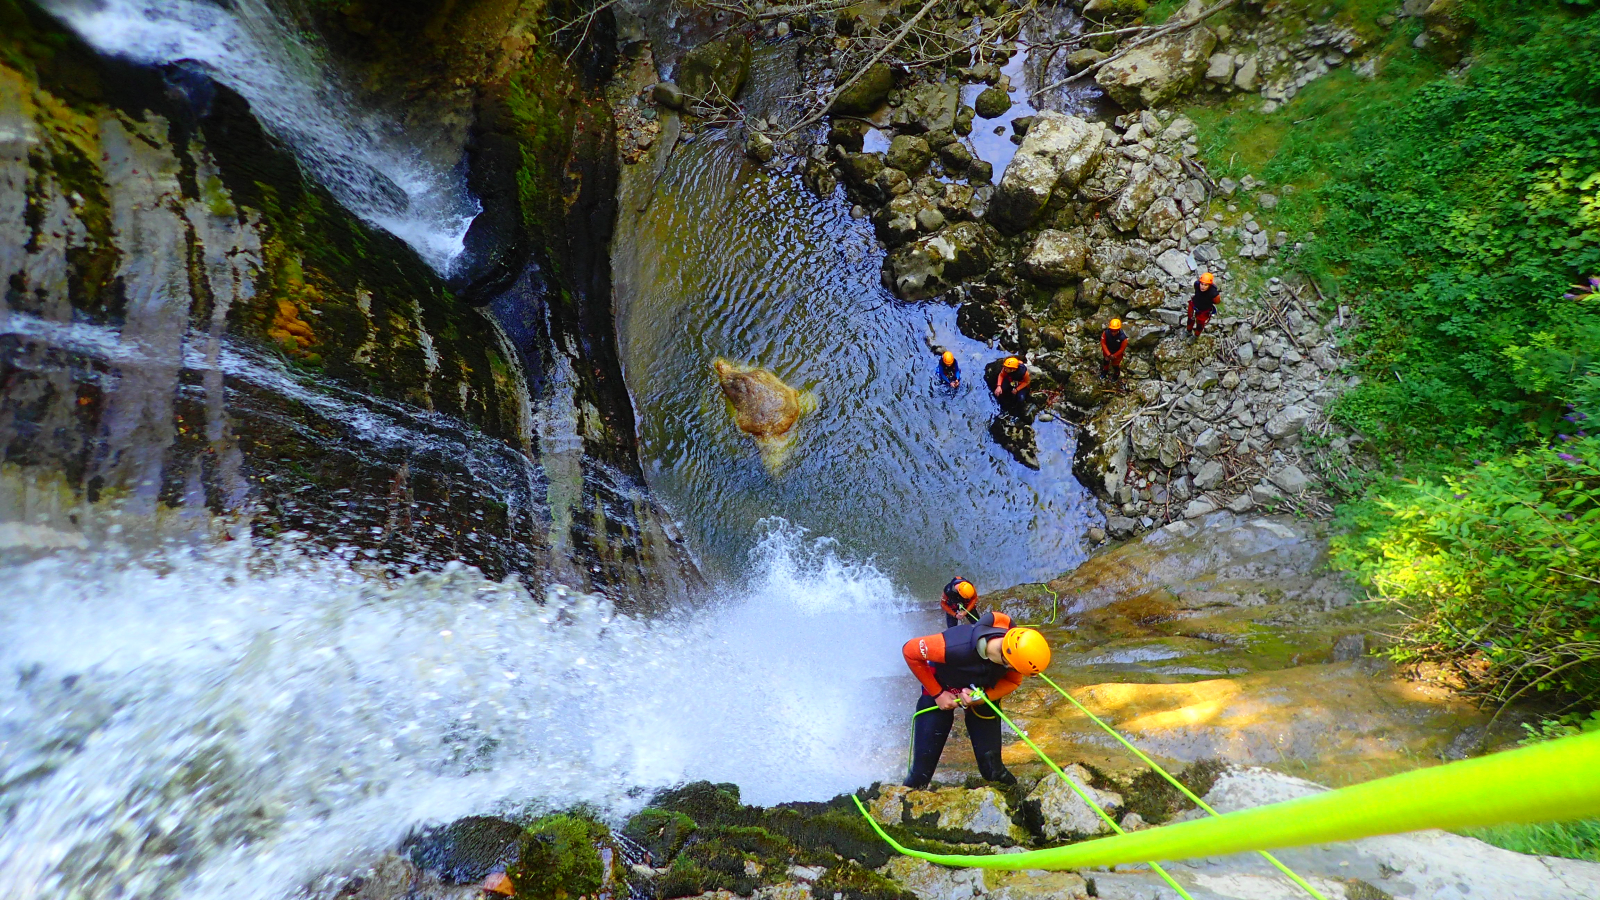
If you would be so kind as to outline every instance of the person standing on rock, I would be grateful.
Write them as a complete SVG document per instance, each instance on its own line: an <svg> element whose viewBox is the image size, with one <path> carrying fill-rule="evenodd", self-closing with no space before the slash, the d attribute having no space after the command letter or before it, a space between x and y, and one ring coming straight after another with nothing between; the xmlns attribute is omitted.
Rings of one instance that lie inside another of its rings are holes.
<svg viewBox="0 0 1600 900"><path fill-rule="evenodd" d="M936 369L936 378L938 383L949 390L953 391L959 388L961 380L961 372L953 353L946 351L942 354L940 362Z"/></svg>
<svg viewBox="0 0 1600 900"><path fill-rule="evenodd" d="M1031 377L1028 370L1016 356L1010 356L1005 359L997 376L993 392L1003 412L1020 418L1025 415Z"/></svg>
<svg viewBox="0 0 1600 900"><path fill-rule="evenodd" d="M904 786L921 789L930 783L954 722L955 708L965 708L965 723L980 773L984 779L1010 785L1017 780L1001 762L1001 719L980 700L973 699L970 689L977 686L996 704L1020 685L1024 677L1041 672L1049 665L1051 654L1047 641L1036 629L1013 626L1009 617L993 610L974 621L906 641L902 652L908 666L923 688L913 718L912 760Z"/></svg>
<svg viewBox="0 0 1600 900"><path fill-rule="evenodd" d="M1214 275L1210 272L1204 272L1199 277L1195 285L1194 294L1188 305L1186 328L1189 334L1197 338L1202 334L1215 311L1221 293L1215 284Z"/></svg>
<svg viewBox="0 0 1600 900"><path fill-rule="evenodd" d="M1101 379L1112 378L1120 381L1122 364L1128 341L1127 334L1122 330L1120 318L1112 318L1102 332L1100 340L1102 355Z"/></svg>
<svg viewBox="0 0 1600 900"><path fill-rule="evenodd" d="M964 577L956 576L944 588L941 600L941 608L945 616L946 627L950 628L962 623L976 621L979 617L976 611L977 592L975 586Z"/></svg>

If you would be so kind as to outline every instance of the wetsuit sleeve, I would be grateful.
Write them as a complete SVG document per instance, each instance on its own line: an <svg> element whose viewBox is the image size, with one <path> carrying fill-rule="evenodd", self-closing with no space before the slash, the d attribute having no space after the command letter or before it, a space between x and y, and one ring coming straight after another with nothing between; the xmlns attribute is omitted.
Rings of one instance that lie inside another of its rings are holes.
<svg viewBox="0 0 1600 900"><path fill-rule="evenodd" d="M1013 623L1010 616L998 611L991 611L984 616L991 620L986 624L1001 628L1011 628Z"/></svg>
<svg viewBox="0 0 1600 900"><path fill-rule="evenodd" d="M1013 670L1009 670L1001 678L994 687L986 692L988 697L997 700L1013 692L1021 683L1024 677L1023 673Z"/></svg>
<svg viewBox="0 0 1600 900"><path fill-rule="evenodd" d="M909 668L929 696L937 696L945 689L939 684L931 664L945 662L945 642L942 634L933 634L911 639L903 645L903 655Z"/></svg>

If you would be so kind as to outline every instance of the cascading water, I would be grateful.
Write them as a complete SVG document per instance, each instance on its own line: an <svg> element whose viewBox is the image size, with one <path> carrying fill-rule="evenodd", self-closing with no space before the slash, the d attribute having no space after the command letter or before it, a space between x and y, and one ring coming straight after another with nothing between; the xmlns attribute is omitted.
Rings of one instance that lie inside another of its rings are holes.
<svg viewBox="0 0 1600 900"><path fill-rule="evenodd" d="M0 893L7 898L214 897L280 899L328 872L348 871L419 824L521 804L590 802L617 813L642 803L641 789L697 778L736 781L752 802L823 798L894 774L904 721L885 678L903 672L892 648L915 627L887 579L870 565L852 563L779 522L752 553L753 576L743 588L684 617L644 621L617 614L604 600L554 589L538 603L519 584L492 582L459 565L389 584L361 577L346 560L304 553L287 543L265 552L236 545L142 557L102 549L92 555L61 554L0 570L12 598L0 611Z"/></svg>
<svg viewBox="0 0 1600 900"><path fill-rule="evenodd" d="M237 0L224 6L199 0L45 0L44 6L99 51L148 64L174 64L195 69L241 94L267 130L292 147L307 171L358 217L401 238L437 271L445 274L462 250L467 229L479 210L459 172L430 163L409 143L396 125L377 114L356 108L306 40L284 25L261 0Z"/></svg>

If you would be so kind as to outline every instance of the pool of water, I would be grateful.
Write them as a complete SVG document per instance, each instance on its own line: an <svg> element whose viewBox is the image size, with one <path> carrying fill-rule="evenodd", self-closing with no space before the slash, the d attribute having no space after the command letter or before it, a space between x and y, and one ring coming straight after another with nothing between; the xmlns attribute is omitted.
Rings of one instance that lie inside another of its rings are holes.
<svg viewBox="0 0 1600 900"><path fill-rule="evenodd" d="M882 252L867 221L852 219L843 193L818 201L794 176L758 170L744 160L736 143L710 135L677 149L644 213L625 196L615 254L621 351L639 422L641 452L650 486L678 518L705 565L716 575L739 571L763 519L774 515L840 542L849 553L869 556L899 583L926 596L959 571L986 589L1053 576L1082 562L1082 535L1094 514L1092 501L1070 472L1076 435L1060 421L1039 424L1040 471L1028 470L992 442L987 429L996 404L972 378L1001 352L961 336L949 305L900 303L881 286ZM718 356L770 368L792 386L815 394L817 410L800 421L794 449L783 466L769 470L751 439L737 430L710 369ZM929 345L950 348L969 380L952 395L935 389L931 379L936 359Z"/></svg>

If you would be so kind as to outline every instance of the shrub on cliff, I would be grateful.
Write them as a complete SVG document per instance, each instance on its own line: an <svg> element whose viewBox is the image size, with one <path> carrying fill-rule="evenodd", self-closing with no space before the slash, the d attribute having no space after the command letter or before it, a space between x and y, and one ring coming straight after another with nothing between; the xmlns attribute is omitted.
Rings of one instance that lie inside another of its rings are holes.
<svg viewBox="0 0 1600 900"><path fill-rule="evenodd" d="M1593 422L1577 412L1568 412L1570 432L1551 444L1492 459L1469 469L1377 490L1368 500L1345 507L1346 533L1334 541L1335 560L1357 574L1375 596L1407 606L1416 616L1395 652L1402 661L1446 663L1475 691L1498 702L1550 690L1590 707L1600 695L1600 437L1586 432Z"/></svg>

